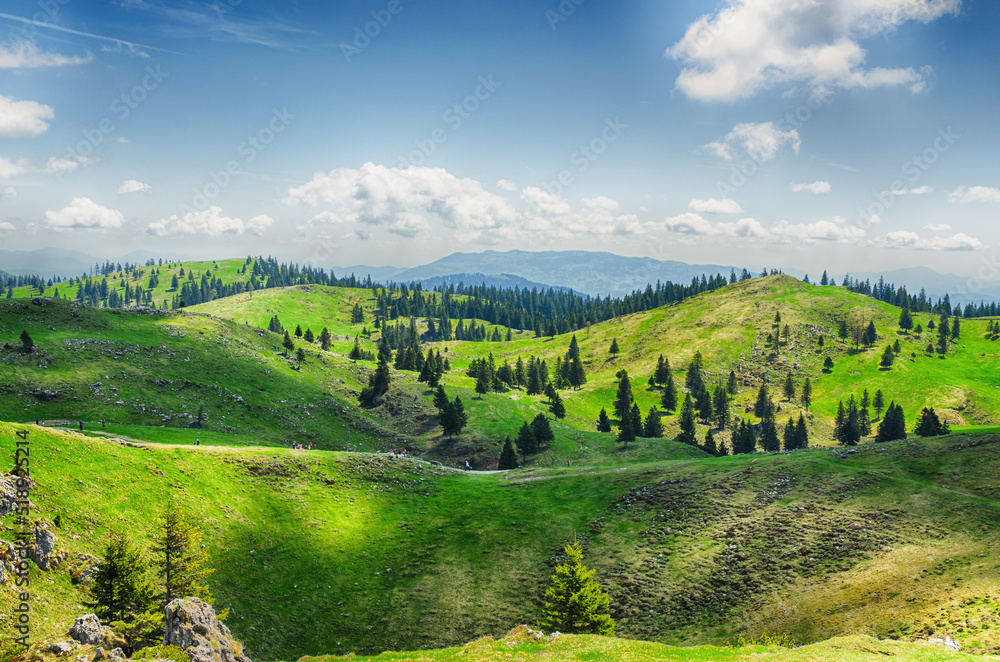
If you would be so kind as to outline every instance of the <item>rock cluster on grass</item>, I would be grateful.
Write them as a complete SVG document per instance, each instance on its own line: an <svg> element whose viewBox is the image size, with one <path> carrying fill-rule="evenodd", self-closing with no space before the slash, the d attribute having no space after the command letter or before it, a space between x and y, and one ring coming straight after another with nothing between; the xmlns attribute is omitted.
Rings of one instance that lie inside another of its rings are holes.
<svg viewBox="0 0 1000 662"><path fill-rule="evenodd" d="M163 644L175 646L183 650L189 657L191 662L251 662L243 655L241 645L234 640L228 628L217 620L215 612L210 605L196 598L188 597L171 601L165 608L165 633Z"/></svg>

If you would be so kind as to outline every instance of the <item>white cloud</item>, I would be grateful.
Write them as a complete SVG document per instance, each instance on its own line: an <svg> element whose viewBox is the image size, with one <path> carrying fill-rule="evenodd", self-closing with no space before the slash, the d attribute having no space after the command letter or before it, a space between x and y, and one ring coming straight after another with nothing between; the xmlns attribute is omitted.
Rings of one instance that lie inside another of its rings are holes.
<svg viewBox="0 0 1000 662"><path fill-rule="evenodd" d="M450 229L476 232L507 229L518 221L519 215L508 202L496 194L486 191L480 182L470 179L460 179L443 169L416 166L400 169L369 163L357 169L344 168L316 174L312 180L298 187L290 187L284 201L288 204L324 205L329 208L314 216L314 223L356 223L386 227L390 232L411 238L430 228L431 220L438 220Z"/></svg>
<svg viewBox="0 0 1000 662"><path fill-rule="evenodd" d="M826 181L818 181L811 183L793 183L789 186L793 192L805 192L815 194L825 194L830 192L832 187L830 183Z"/></svg>
<svg viewBox="0 0 1000 662"><path fill-rule="evenodd" d="M510 180L505 179L501 179L496 183L497 188L507 191L513 191L517 190L516 184Z"/></svg>
<svg viewBox="0 0 1000 662"><path fill-rule="evenodd" d="M46 132L49 126L46 120L51 120L55 117L52 107L32 101L16 101L10 98L0 95L0 138L36 137Z"/></svg>
<svg viewBox="0 0 1000 662"><path fill-rule="evenodd" d="M924 225L924 229L937 232L938 231L944 231L951 230L951 226L945 223L939 224L932 224Z"/></svg>
<svg viewBox="0 0 1000 662"><path fill-rule="evenodd" d="M131 142L128 138L121 136L118 137L114 140L120 144L125 145L127 145L131 143Z"/></svg>
<svg viewBox="0 0 1000 662"><path fill-rule="evenodd" d="M981 186L974 186L970 187L960 186L955 191L948 193L949 202L962 204L981 203L991 203L996 204L1000 203L1000 188Z"/></svg>
<svg viewBox="0 0 1000 662"><path fill-rule="evenodd" d="M908 231L895 231L886 234L882 241L883 245L890 248L908 248L917 250L936 251L967 251L978 250L984 247L983 243L977 239L961 233L956 234L950 237L938 237L926 239L922 238L916 233Z"/></svg>
<svg viewBox="0 0 1000 662"><path fill-rule="evenodd" d="M59 211L46 211L46 218L49 226L58 231L77 229L114 229L122 227L125 221L124 216L118 211L104 207L85 197L74 198L68 206Z"/></svg>
<svg viewBox="0 0 1000 662"><path fill-rule="evenodd" d="M666 52L680 62L682 69L675 84L690 98L729 101L748 97L777 85L804 82L816 88L868 88L908 85L915 94L925 89L929 68L865 68L866 53L856 40L890 32L907 21L915 20L927 23L949 13L955 13L961 8L961 0L731 0L714 15L705 15L689 25L683 37Z"/></svg>
<svg viewBox="0 0 1000 662"><path fill-rule="evenodd" d="M223 216L221 208L214 205L205 210L188 212L181 216L175 215L149 224L146 233L160 237L170 234L201 234L213 237L218 237L224 235L242 235L246 233L259 235L274 223L273 219L266 215L255 216L246 223L239 218Z"/></svg>
<svg viewBox="0 0 1000 662"><path fill-rule="evenodd" d="M4 157L0 156L0 179L10 178L24 173L30 171L30 165L23 159L19 159L19 162L14 162Z"/></svg>
<svg viewBox="0 0 1000 662"><path fill-rule="evenodd" d="M117 191L119 195L123 195L133 193L152 193L152 185L131 179L122 182L119 186Z"/></svg>
<svg viewBox="0 0 1000 662"><path fill-rule="evenodd" d="M866 235L863 229L840 222L832 222L823 220L808 224L793 224L783 221L766 228L754 218L745 218L735 222L712 222L694 213L688 213L666 219L665 226L669 231L682 234L702 236L715 236L758 240L772 244L795 243L814 245L830 242L844 243L862 241Z"/></svg>
<svg viewBox="0 0 1000 662"><path fill-rule="evenodd" d="M74 171L81 167L87 167L97 162L99 160L93 157L77 156L69 157L61 156L59 157L50 157L42 169L43 172L54 174Z"/></svg>
<svg viewBox="0 0 1000 662"><path fill-rule="evenodd" d="M593 236L635 238L647 235L658 227L655 223L640 222L636 214L624 214L619 212L619 202L604 196L584 199L582 205L575 208L563 198L536 187L528 187L522 193L522 199L526 203L525 222L521 236L525 240L547 240L568 239L585 235Z"/></svg>
<svg viewBox="0 0 1000 662"><path fill-rule="evenodd" d="M784 145L790 145L793 151L797 154L802 143L798 132L794 128L783 132L772 122L764 123L743 123L736 125L724 139L724 142L712 142L704 146L706 150L727 161L735 160L737 148L741 148L754 160L761 163L769 161L776 157Z"/></svg>
<svg viewBox="0 0 1000 662"><path fill-rule="evenodd" d="M910 189L901 193L897 193L897 195L901 194L914 195L924 195L932 193L934 189L932 187L924 185L920 187Z"/></svg>
<svg viewBox="0 0 1000 662"><path fill-rule="evenodd" d="M15 46L7 43L0 44L0 69L34 68L83 64L91 62L94 57L88 53L87 57L68 57L53 53L40 52L34 42L21 42Z"/></svg>
<svg viewBox="0 0 1000 662"><path fill-rule="evenodd" d="M4 187L0 193L0 200L13 199L18 197L18 192L16 188L12 186Z"/></svg>
<svg viewBox="0 0 1000 662"><path fill-rule="evenodd" d="M692 199L689 203L688 208L695 212L701 213L724 214L740 214L744 211L736 201L729 199L718 200L710 197L708 200Z"/></svg>
<svg viewBox="0 0 1000 662"><path fill-rule="evenodd" d="M15 230L15 226L8 222L0 222L0 231L10 231Z"/></svg>

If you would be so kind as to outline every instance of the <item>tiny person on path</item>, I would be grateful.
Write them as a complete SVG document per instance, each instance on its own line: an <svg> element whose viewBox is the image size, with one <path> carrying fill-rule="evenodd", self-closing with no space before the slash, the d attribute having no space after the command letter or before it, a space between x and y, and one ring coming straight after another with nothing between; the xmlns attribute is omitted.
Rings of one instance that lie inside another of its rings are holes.
<svg viewBox="0 0 1000 662"><path fill-rule="evenodd" d="M468 471L470 470L470 465L467 459L465 462L465 470Z"/></svg>
<svg viewBox="0 0 1000 662"><path fill-rule="evenodd" d="M195 446L200 445L200 439L196 438L196 441Z"/></svg>
<svg viewBox="0 0 1000 662"><path fill-rule="evenodd" d="M84 427L83 420L79 421L79 430L82 431L83 431Z"/></svg>

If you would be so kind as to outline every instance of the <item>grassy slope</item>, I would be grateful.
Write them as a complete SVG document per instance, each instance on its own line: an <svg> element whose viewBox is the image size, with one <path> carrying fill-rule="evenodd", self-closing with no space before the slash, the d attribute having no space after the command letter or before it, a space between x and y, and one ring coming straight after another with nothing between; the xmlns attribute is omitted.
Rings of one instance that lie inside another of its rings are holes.
<svg viewBox="0 0 1000 662"><path fill-rule="evenodd" d="M215 573L211 582L220 607L231 608L230 625L257 659L287 659L309 654L410 650L452 646L539 619L544 586L562 546L576 534L584 541L587 561L610 592L619 635L677 645L720 644L742 635L786 632L802 643L848 634L919 639L948 633L969 649L998 651L996 569L1000 564L996 525L1000 439L953 437L873 446L842 459L823 449L769 456L691 459L602 468L558 468L474 476L387 457L265 448L155 446L139 449L71 433L32 427L32 463L38 519L47 523L62 514L58 548L98 555L108 532L127 531L148 546L156 513L172 492L202 519ZM83 594L70 584L67 568L35 576L37 638L59 636L82 610ZM8 613L12 593L0 591L0 613ZM2 424L0 439L12 441L14 426Z"/></svg>
<svg viewBox="0 0 1000 662"><path fill-rule="evenodd" d="M995 387L996 346L984 337L985 320L964 320L962 338L950 348L946 359L923 354L928 338L897 333L898 309L835 287L815 287L781 275L739 283L676 305L620 318L577 332L589 380L581 390L563 392L568 414L551 448L535 461L552 466L567 461L617 463L662 458L657 442L642 442L633 450L619 450L612 437L591 431L599 408L610 408L615 392L615 372L624 368L633 376L636 399L644 412L659 401L660 392L644 383L660 354L667 356L682 381L685 367L697 350L703 353L711 384L735 369L742 385L732 411L743 414L751 405L763 374L769 377L782 417L800 413L797 403L783 402L776 392L790 371L798 387L809 376L815 390L810 425L814 443L829 443L837 401L867 389L873 394L878 389L904 406L910 426L923 406L933 406L955 423L994 425L1000 408L1000 394ZM430 389L416 382L414 373L396 373L394 389L387 405L369 414L348 410L386 431L380 442L370 441L368 448L406 445L459 466L467 457L480 467L493 466L504 436L513 435L522 421L548 409L544 396L527 397L520 389L504 394L475 395L473 380L463 375L470 361L493 353L498 364L534 354L547 359L551 367L569 344L569 335L538 339L522 333L509 343L451 342L427 345L449 357L454 369L444 380L450 396L460 395L471 414L469 429L453 443L442 439L430 401ZM223 299L194 308L243 323L262 325L276 313L286 327L330 328L337 338L331 353L323 356L324 367L310 359L302 374L313 375L338 398L351 404L372 363L350 363L341 359L364 324L350 325L349 310L356 302L371 307L370 291L298 285ZM841 319L874 320L881 336L875 348L860 352L835 337ZM765 345L776 311L792 330L791 341L778 347ZM331 436L311 430L306 439L325 445L340 444L342 425L335 416L327 416ZM903 351L890 371L878 368L882 347L899 338ZM265 335L249 348L267 355L261 361L273 361L275 336ZM187 322L209 329L232 328L254 340L252 331L196 317ZM30 331L44 343L47 325L43 316L27 313ZM247 397L244 383L225 371L217 377L232 391ZM19 321L0 318L0 336L16 341ZM147 334L148 318L124 315L117 318L135 320L135 334ZM664 417L668 438L678 433L676 416ZM36 371L28 377L43 385L52 378L51 372ZM615 360L606 353L613 337L623 349ZM822 372L822 360L828 355L836 362L832 373ZM115 338L134 333L123 320ZM114 319L111 313L88 312L93 319ZM12 418L18 410L8 409L0 413ZM818 337L823 336L826 347L818 349ZM927 324L926 315L917 315L917 322ZM66 419L89 414L69 412ZM44 411L33 404L27 412Z"/></svg>

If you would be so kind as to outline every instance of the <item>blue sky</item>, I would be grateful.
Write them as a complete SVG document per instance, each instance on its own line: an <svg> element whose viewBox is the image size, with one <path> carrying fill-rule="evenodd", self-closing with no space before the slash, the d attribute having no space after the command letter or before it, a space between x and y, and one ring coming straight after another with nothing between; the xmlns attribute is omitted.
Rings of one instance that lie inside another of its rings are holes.
<svg viewBox="0 0 1000 662"><path fill-rule="evenodd" d="M112 258L138 249L162 256L219 257L262 253L323 266L357 264L412 266L458 251L587 249L666 259L842 272L922 265L963 275L994 273L1000 193L998 111L1000 107L1000 3L974 0L756 0L654 2L585 0L447 3L430 0L379 0L356 2L6 0L0 20L0 249L64 247Z"/></svg>

